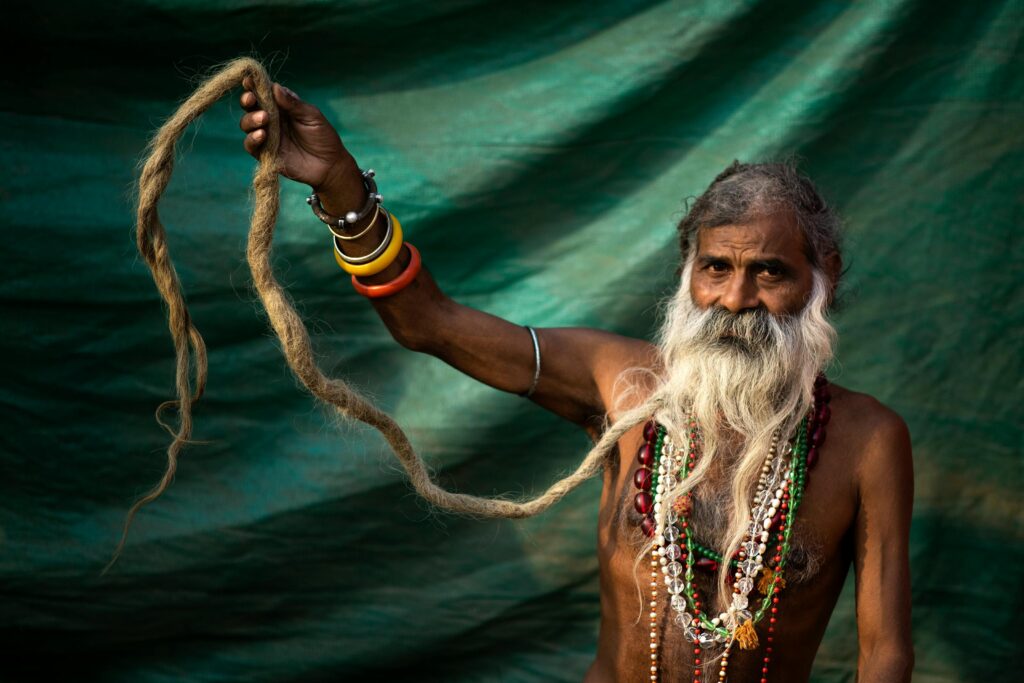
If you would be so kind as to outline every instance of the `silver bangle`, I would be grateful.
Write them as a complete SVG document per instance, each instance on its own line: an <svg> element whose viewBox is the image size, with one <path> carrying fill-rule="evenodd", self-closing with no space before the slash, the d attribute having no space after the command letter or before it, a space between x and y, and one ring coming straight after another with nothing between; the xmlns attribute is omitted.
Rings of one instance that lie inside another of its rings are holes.
<svg viewBox="0 0 1024 683"><path fill-rule="evenodd" d="M534 351L535 371L531 385L526 392L519 394L520 396L528 398L532 396L537 387L541 370L541 361L538 337L536 331L530 326L525 326L531 335Z"/></svg>
<svg viewBox="0 0 1024 683"><path fill-rule="evenodd" d="M376 183L374 179L375 173L374 169L368 169L362 173L363 184L367 192L367 201L359 211L350 211L340 217L329 214L323 209L318 196L315 192L308 197L306 201L311 207L314 213L321 221L330 226L335 226L339 229L343 229L348 225L352 225L367 217L373 209L383 201L383 196L378 193Z"/></svg>
<svg viewBox="0 0 1024 683"><path fill-rule="evenodd" d="M380 244L370 253L366 255L358 257L347 256L340 248L338 241L336 237L333 240L335 250L339 257L346 263L353 265L358 265L367 263L374 260L384 253L392 241L393 233L393 224L390 213L385 211L387 225L385 234Z"/></svg>
<svg viewBox="0 0 1024 683"><path fill-rule="evenodd" d="M328 228L336 238L345 241L352 241L357 240L365 235L374 227L381 208L381 204L377 204L373 216L365 228L360 232L354 235L347 235L340 232L332 225L328 223Z"/></svg>

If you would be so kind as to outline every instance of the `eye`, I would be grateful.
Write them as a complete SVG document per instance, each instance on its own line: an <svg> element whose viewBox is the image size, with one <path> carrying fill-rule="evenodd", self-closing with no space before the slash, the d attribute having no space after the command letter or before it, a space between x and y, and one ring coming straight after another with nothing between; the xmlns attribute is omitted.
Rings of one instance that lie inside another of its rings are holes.
<svg viewBox="0 0 1024 683"><path fill-rule="evenodd" d="M786 275L786 271L782 266L771 264L767 264L760 269L761 275L771 280L780 279Z"/></svg>
<svg viewBox="0 0 1024 683"><path fill-rule="evenodd" d="M705 269L713 273L722 273L727 272L728 268L728 264L723 261L710 261L705 267Z"/></svg>

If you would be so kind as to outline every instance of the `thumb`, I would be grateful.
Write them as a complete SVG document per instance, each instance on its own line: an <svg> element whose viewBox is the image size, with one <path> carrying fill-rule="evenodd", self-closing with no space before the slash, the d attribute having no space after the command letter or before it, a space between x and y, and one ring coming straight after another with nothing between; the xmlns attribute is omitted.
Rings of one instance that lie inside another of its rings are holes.
<svg viewBox="0 0 1024 683"><path fill-rule="evenodd" d="M280 109L288 114L291 120L300 124L315 124L322 116L315 106L301 100L297 94L288 88L276 83L273 86L273 93L275 101Z"/></svg>
<svg viewBox="0 0 1024 683"><path fill-rule="evenodd" d="M296 93L289 89L275 82L272 87L274 99L279 108L289 111L294 111L301 101Z"/></svg>

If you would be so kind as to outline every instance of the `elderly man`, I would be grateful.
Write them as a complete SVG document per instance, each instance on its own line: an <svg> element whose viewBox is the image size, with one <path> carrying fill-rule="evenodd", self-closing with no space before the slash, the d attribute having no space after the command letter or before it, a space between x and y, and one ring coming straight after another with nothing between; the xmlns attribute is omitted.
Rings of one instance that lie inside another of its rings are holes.
<svg viewBox="0 0 1024 683"><path fill-rule="evenodd" d="M871 397L828 383L821 373L831 356L835 332L826 318L841 272L838 221L809 181L785 164L732 165L716 178L679 225L683 266L679 285L656 344L582 328L532 330L458 304L445 296L421 265L417 251L401 244L400 227L367 192L371 185L320 111L277 83L273 92L281 113L283 175L314 188L314 210L336 233L337 257L402 346L433 355L492 387L524 395L596 436L624 411L656 397L652 420L625 433L605 472L598 524L602 614L597 654L586 681L805 681L851 562L855 567L859 647L858 678L861 683L907 681L912 667L908 546L913 480L909 436L902 419ZM248 86L241 98L246 151L257 156L266 138L267 117Z"/></svg>

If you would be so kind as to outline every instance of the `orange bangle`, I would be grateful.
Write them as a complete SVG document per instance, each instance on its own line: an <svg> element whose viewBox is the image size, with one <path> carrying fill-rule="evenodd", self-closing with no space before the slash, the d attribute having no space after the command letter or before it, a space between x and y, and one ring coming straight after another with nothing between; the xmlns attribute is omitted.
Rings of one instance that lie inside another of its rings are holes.
<svg viewBox="0 0 1024 683"><path fill-rule="evenodd" d="M378 285L366 285L359 282L356 276L352 276L352 285L358 293L369 298L382 298L394 295L410 284L416 277L421 269L421 258L417 249L411 243L405 243L410 253L410 260L403 272L394 279L386 283Z"/></svg>

